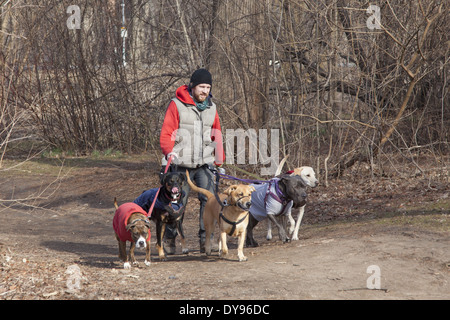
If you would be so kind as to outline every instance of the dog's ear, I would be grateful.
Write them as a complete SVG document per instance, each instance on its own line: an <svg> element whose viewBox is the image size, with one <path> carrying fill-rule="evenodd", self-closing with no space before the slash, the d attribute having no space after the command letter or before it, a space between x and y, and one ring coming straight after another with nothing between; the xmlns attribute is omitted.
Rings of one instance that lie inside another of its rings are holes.
<svg viewBox="0 0 450 320"><path fill-rule="evenodd" d="M168 174L169 173L164 173L160 175L160 184L163 185L166 178Z"/></svg>
<svg viewBox="0 0 450 320"><path fill-rule="evenodd" d="M239 185L233 185L229 186L225 191L222 192L225 194L230 195L232 191L236 190L238 186Z"/></svg>

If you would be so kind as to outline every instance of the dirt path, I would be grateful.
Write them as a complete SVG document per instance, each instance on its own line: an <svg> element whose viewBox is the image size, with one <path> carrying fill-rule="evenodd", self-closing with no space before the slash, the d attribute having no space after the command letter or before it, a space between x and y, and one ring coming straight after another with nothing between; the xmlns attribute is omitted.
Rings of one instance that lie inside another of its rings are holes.
<svg viewBox="0 0 450 320"><path fill-rule="evenodd" d="M157 186L157 166L149 164L143 156L117 159L80 159L66 160L62 169L58 160L40 160L27 163L18 170L0 172L0 199L23 199L35 196L39 199L23 201L26 205L2 201L0 232L0 299L283 299L450 299L450 204L448 186L437 183L427 190L419 180L415 186L406 181L380 181L369 183L334 181L328 188L320 187L311 193L300 235L300 240L286 244L265 240L265 224L261 223L255 231L261 247L244 249L249 261L238 263L236 255L236 240L230 240L231 254L228 260L221 260L216 256L208 257L198 252L198 205L195 195L191 200L185 219L187 241L191 252L187 255L178 254L160 263L152 240L152 266L144 267L144 253L136 255L142 266L126 272L117 258L117 244L112 230L113 198L117 197L120 202L131 201L145 189ZM369 266L378 266L381 290L367 290L368 278L378 275L368 271Z"/></svg>

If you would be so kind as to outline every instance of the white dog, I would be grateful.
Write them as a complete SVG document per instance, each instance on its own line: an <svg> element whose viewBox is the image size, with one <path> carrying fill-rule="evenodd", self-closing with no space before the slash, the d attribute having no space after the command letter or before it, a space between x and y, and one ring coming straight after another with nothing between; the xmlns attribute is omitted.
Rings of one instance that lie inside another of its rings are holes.
<svg viewBox="0 0 450 320"><path fill-rule="evenodd" d="M315 173L312 167L304 166L303 167L295 168L290 175L295 175L300 176L306 185L314 189L318 184L318 180L316 178ZM292 234L291 240L298 241L298 233L303 216L306 204L304 206L300 207L296 222L290 213L288 217L290 225L289 230L289 234ZM268 220L268 230L266 238L268 240L272 240L272 227L271 222L272 221ZM281 172L281 169L286 159L286 157L280 164L277 170L276 176Z"/></svg>

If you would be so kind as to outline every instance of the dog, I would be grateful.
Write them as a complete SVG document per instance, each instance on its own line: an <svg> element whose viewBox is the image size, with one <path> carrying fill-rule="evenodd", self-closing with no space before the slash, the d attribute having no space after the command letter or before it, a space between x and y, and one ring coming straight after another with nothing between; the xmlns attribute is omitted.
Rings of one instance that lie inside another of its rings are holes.
<svg viewBox="0 0 450 320"><path fill-rule="evenodd" d="M206 255L211 255L211 235L214 230L216 221L219 222L220 237L219 244L219 256L224 259L228 253L227 240L227 235L238 238L238 259L240 262L249 260L243 253L244 244L246 237L246 232L249 219L249 210L251 207L251 194L256 190L253 186L241 184L230 185L222 194L216 195L205 189L197 187L190 179L188 171L186 172L187 182L193 191L204 194L208 199L204 209L203 218L205 229L205 249Z"/></svg>
<svg viewBox="0 0 450 320"><path fill-rule="evenodd" d="M313 188L317 187L319 182L312 167L304 166L299 168L295 168L293 173L290 174L300 176L307 186ZM291 216L288 217L290 221L292 227L295 221L295 225L294 230L292 234L292 240L297 242L298 238L298 233L300 226L304 213L306 202L305 205L301 206L296 221Z"/></svg>
<svg viewBox="0 0 450 320"><path fill-rule="evenodd" d="M319 182L316 178L315 172L312 167L306 166L302 166L286 173L292 176L297 176L301 177L304 182L308 187L315 188ZM289 232L291 236L291 240L296 241L298 240L298 233L301 222L303 217L306 204L301 206L296 220L293 218L291 213L287 216L290 223ZM270 220L268 220L268 229L266 239L271 241L272 237L272 225ZM282 166L281 162L279 166ZM279 167L279 168L281 172L281 168Z"/></svg>
<svg viewBox="0 0 450 320"><path fill-rule="evenodd" d="M262 220L268 217L270 221L276 225L279 231L280 238L284 243L290 241L289 236L285 229L284 225L278 222L276 217L281 216L290 216L292 208L298 208L306 204L307 195L305 183L301 177L297 176L284 175L279 178L274 178L268 183L253 185L256 189L252 194L252 205L250 209L250 218L247 228L246 247L255 247L260 246L253 237L253 228Z"/></svg>
<svg viewBox="0 0 450 320"><path fill-rule="evenodd" d="M183 186L186 181L184 175L178 172L169 172L161 176L161 188L154 188L143 192L134 202L142 207L146 211L148 212L157 193L158 195L153 210L150 214L150 219L155 223L156 229L156 238L158 254L161 261L166 261L166 256L163 244L164 235L166 228L166 224L176 228L181 239L182 251L186 255L189 251L186 247L184 231L182 225L185 208L183 205L183 198L186 196L182 190Z"/></svg>
<svg viewBox="0 0 450 320"><path fill-rule="evenodd" d="M119 251L119 257L124 263L124 269L131 269L131 264L138 266L134 253L135 248L142 249L146 248L145 265L150 267L150 240L151 236L150 229L150 222L145 211L137 204L130 202L125 203L119 206L115 197L114 204L116 211L113 220L113 227L118 241ZM127 241L131 242L129 253L128 257L126 253L126 243Z"/></svg>

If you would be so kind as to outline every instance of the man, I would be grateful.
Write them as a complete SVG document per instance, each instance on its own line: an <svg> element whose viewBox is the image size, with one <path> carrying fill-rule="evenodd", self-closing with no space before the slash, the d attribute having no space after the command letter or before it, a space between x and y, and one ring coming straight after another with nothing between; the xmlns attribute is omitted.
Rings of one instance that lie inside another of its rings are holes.
<svg viewBox="0 0 450 320"><path fill-rule="evenodd" d="M167 108L160 136L160 147L167 161L171 155L173 163L177 165L177 172L184 172L188 170L191 178L197 186L214 192L214 176L210 169L215 165L220 167L224 161L224 154L220 122L215 103L212 100L211 90L212 84L212 77L209 71L205 69L198 69L192 74L189 85L183 85L176 90L176 97L172 99ZM204 195L199 194L200 205L199 226L200 251L204 253L205 233L203 221L203 212L207 199ZM175 254L175 238L177 234L176 229L166 228L165 239L165 246L167 254ZM189 185L185 184L183 191L187 196L190 190ZM186 205L188 197L185 197L183 205Z"/></svg>

